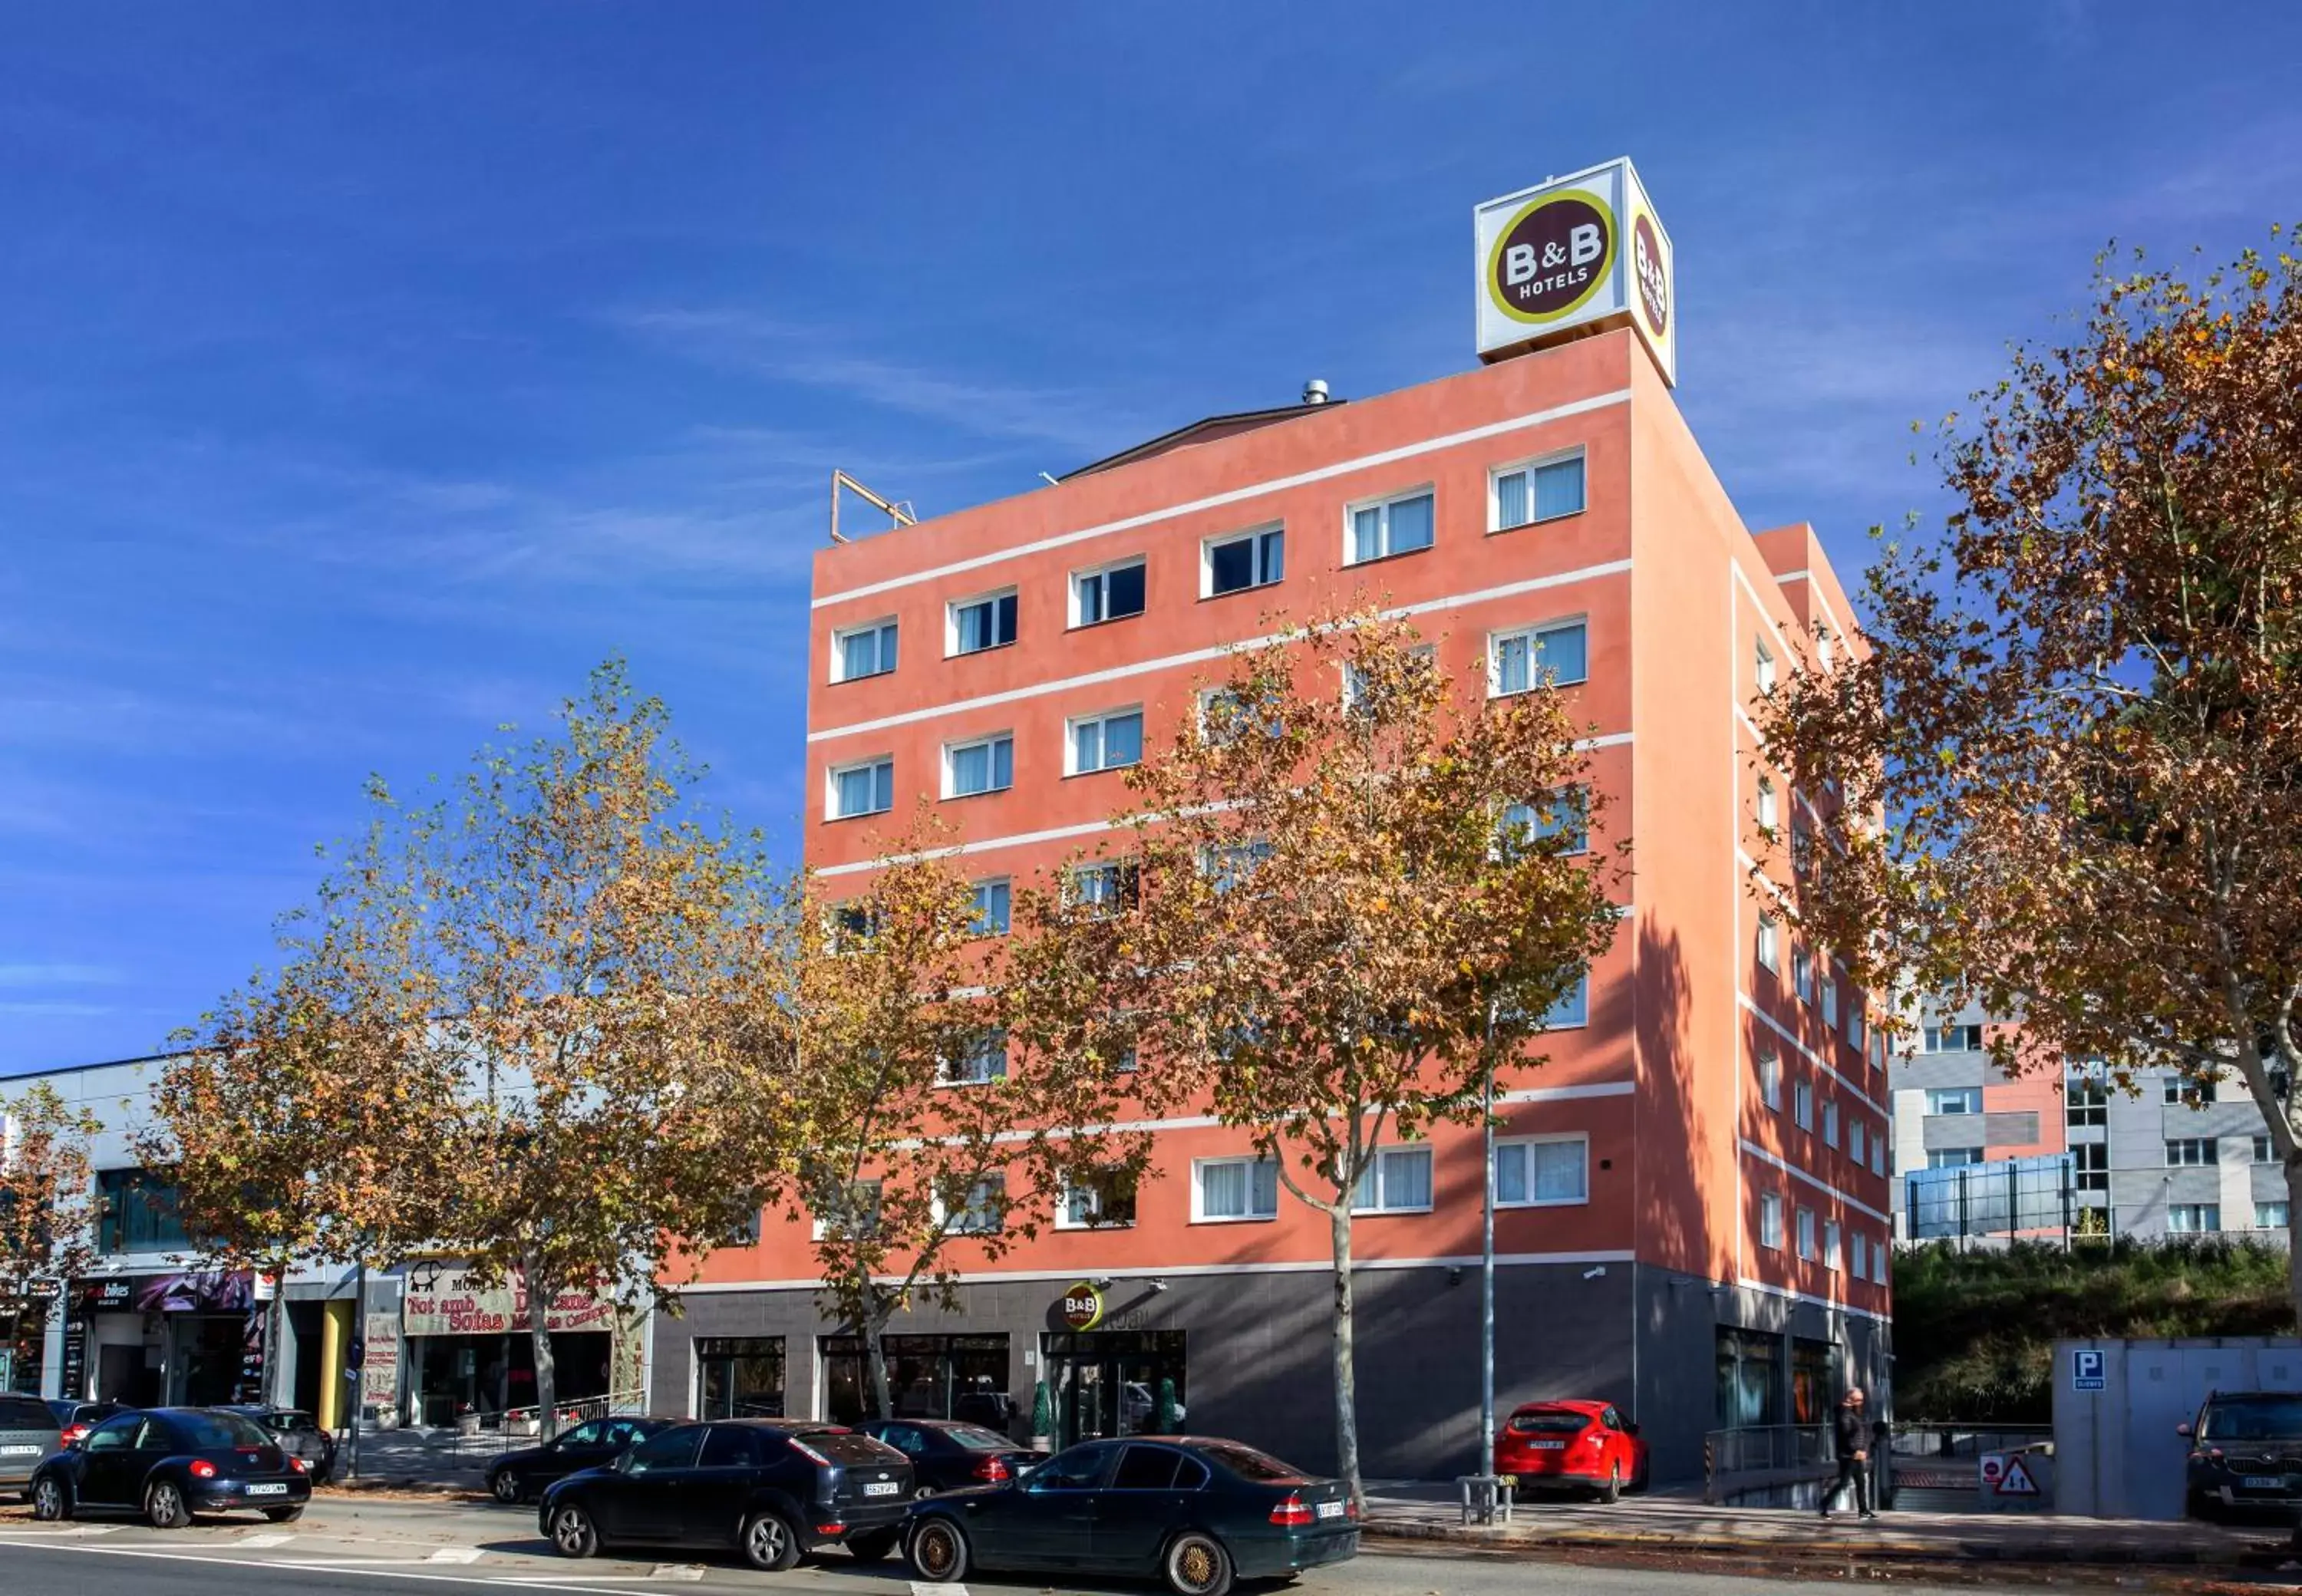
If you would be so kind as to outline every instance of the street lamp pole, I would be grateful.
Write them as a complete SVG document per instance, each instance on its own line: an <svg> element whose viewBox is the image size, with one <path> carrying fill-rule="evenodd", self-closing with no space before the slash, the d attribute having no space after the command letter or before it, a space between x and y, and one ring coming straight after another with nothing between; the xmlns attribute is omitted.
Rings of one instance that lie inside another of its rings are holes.
<svg viewBox="0 0 2302 1596"><path fill-rule="evenodd" d="M1494 1236L1496 1180L1493 1112L1494 1071L1492 1052L1496 1005L1491 998L1488 1011L1482 1078L1483 1192L1481 1277L1481 1405L1480 1454L1476 1474L1490 1477L1493 1474L1495 1410L1494 1368L1495 1346Z"/></svg>

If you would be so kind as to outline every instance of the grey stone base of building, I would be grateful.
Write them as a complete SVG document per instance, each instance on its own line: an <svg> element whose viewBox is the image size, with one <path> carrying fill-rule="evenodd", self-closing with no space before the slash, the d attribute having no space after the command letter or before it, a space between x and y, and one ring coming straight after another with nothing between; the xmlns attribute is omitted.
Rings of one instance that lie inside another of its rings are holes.
<svg viewBox="0 0 2302 1596"><path fill-rule="evenodd" d="M1634 1264L1499 1264L1496 1273L1496 1397L1499 1424L1518 1402L1578 1397L1613 1402L1642 1425L1658 1484L1701 1478L1704 1437L1721 1424L1720 1327L1734 1327L1780 1344L1780 1423L1793 1422L1792 1346L1805 1342L1809 1362L1827 1347L1834 1382L1882 1388L1887 1370L1884 1328L1852 1314ZM1311 1469L1334 1466L1332 1282L1328 1270L1244 1269L1206 1273L1116 1273L1102 1285L1103 1319L1082 1336L1064 1320L1063 1298L1078 1277L979 1280L961 1284L953 1311L923 1306L891 1323L889 1336L1005 1336L1005 1382L1019 1435L1028 1431L1036 1386L1054 1373L1055 1351L1133 1345L1151 1332L1181 1332L1183 1365L1174 1384L1188 1431L1241 1439ZM1365 1477L1433 1479L1478 1471L1480 1272L1473 1265L1363 1268L1356 1276L1357 1415ZM660 1313L653 1326L648 1407L668 1417L700 1413L703 1399L693 1349L700 1340L782 1339L784 1413L794 1417L831 1416L821 1339L841 1334L808 1288L777 1287L687 1292L677 1315Z"/></svg>

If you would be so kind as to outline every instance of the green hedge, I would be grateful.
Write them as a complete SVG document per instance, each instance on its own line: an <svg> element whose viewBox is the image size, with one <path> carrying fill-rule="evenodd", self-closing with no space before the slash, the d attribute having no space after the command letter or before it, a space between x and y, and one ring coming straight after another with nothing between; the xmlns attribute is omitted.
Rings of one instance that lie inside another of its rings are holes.
<svg viewBox="0 0 2302 1596"><path fill-rule="evenodd" d="M2293 1333L2286 1251L2257 1243L2203 1238L2164 1242L2080 1242L2068 1252L2059 1245L2021 1243L2003 1250L1959 1251L1939 1242L1903 1250L1897 1256L1895 1281L1895 1415L1898 1421L2043 1424L2050 1422L2054 1341L2065 1336L2183 1337Z"/></svg>

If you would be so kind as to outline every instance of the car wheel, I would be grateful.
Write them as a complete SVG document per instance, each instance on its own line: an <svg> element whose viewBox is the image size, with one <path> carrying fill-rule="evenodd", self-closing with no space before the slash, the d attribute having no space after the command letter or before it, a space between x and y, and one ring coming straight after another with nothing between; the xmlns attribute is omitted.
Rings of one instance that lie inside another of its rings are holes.
<svg viewBox="0 0 2302 1596"><path fill-rule="evenodd" d="M777 1512L764 1511L754 1515L743 1527L741 1547L746 1561L755 1568L773 1572L786 1571L797 1563L800 1554L799 1539L792 1525Z"/></svg>
<svg viewBox="0 0 2302 1596"><path fill-rule="evenodd" d="M1178 1535L1170 1544L1162 1564L1168 1587L1179 1596L1226 1596L1233 1582L1232 1561L1221 1543L1207 1534L1194 1531Z"/></svg>
<svg viewBox="0 0 2302 1596"><path fill-rule="evenodd" d="M1619 1502L1622 1492L1622 1477L1620 1462L1610 1463L1609 1479L1599 1493L1599 1499L1605 1504L1613 1505Z"/></svg>
<svg viewBox="0 0 2302 1596"><path fill-rule="evenodd" d="M964 1532L950 1521L938 1517L923 1522L912 1533L905 1555L913 1574L924 1583L941 1583L957 1581L968 1572L971 1554Z"/></svg>
<svg viewBox="0 0 2302 1596"><path fill-rule="evenodd" d="M265 1509L264 1516L267 1521L275 1524L290 1523L300 1519L305 1510L302 1505L293 1507Z"/></svg>
<svg viewBox="0 0 2302 1596"><path fill-rule="evenodd" d="M491 1493L498 1503L508 1506L517 1506L524 1495L519 1478L510 1469L498 1472L490 1481Z"/></svg>
<svg viewBox="0 0 2302 1596"><path fill-rule="evenodd" d="M900 1531L889 1528L851 1536L846 1542L847 1550L857 1562L873 1564L884 1559L898 1542Z"/></svg>
<svg viewBox="0 0 2302 1596"><path fill-rule="evenodd" d="M153 1527L160 1529L180 1528L190 1523L191 1517L180 1488L172 1482L164 1479L153 1483L147 1489L145 1500L145 1516Z"/></svg>
<svg viewBox="0 0 2302 1596"><path fill-rule="evenodd" d="M46 1475L35 1483L31 1496L33 1518L45 1522L60 1521L69 1516L69 1504L60 1481L53 1475Z"/></svg>
<svg viewBox="0 0 2302 1596"><path fill-rule="evenodd" d="M554 1509L551 1520L551 1539L554 1549L560 1555L576 1559L593 1556L599 1550L599 1539L596 1527L586 1509L578 1504L569 1503Z"/></svg>

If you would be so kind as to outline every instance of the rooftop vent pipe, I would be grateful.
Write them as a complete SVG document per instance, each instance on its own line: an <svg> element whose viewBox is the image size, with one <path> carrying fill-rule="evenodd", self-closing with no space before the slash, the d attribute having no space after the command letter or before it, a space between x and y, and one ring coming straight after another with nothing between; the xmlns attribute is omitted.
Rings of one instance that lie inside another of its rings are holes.
<svg viewBox="0 0 2302 1596"><path fill-rule="evenodd" d="M1302 403L1308 405L1323 405L1329 401L1329 384L1323 379L1314 378L1306 382L1302 394Z"/></svg>

